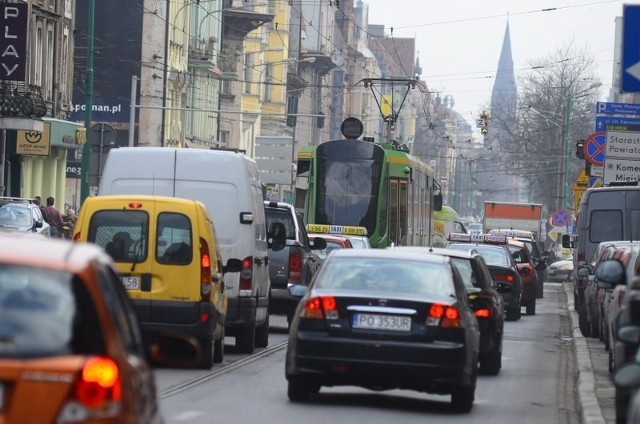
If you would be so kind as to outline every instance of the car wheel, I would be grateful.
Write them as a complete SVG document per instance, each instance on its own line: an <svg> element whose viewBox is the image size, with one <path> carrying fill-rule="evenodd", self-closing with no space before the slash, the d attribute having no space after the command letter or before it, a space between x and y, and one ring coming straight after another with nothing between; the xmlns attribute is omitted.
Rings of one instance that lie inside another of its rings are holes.
<svg viewBox="0 0 640 424"><path fill-rule="evenodd" d="M264 322L260 327L256 329L255 338L255 346L260 348L264 348L268 346L269 336L269 315L267 314L265 318Z"/></svg>
<svg viewBox="0 0 640 424"><path fill-rule="evenodd" d="M591 330L591 337L595 338L599 338L600 336L600 327L599 320L596 317L594 320L590 322ZM592 322L594 321L598 321L599 322Z"/></svg>
<svg viewBox="0 0 640 424"><path fill-rule="evenodd" d="M501 368L501 357L502 353L499 345L495 345L497 346L485 355L480 361L480 373L484 375L497 375Z"/></svg>
<svg viewBox="0 0 640 424"><path fill-rule="evenodd" d="M287 391L288 397L292 402L303 402L309 399L310 395L318 393L321 386L313 384L306 380L299 377L288 379L288 387Z"/></svg>
<svg viewBox="0 0 640 424"><path fill-rule="evenodd" d="M518 319L517 314L517 309L515 308L511 308L506 310L506 319L510 321L514 321Z"/></svg>
<svg viewBox="0 0 640 424"><path fill-rule="evenodd" d="M216 363L222 363L224 359L224 340L225 336L224 329L219 340L214 341L213 352L213 362Z"/></svg>
<svg viewBox="0 0 640 424"><path fill-rule="evenodd" d="M464 386L455 388L451 395L451 405L454 411L459 412L466 413L470 412L473 406L474 396L475 390L475 386L470 387Z"/></svg>
<svg viewBox="0 0 640 424"><path fill-rule="evenodd" d="M613 374L615 370L615 360L614 356L613 349L610 349L608 353L608 368L609 372Z"/></svg>
<svg viewBox="0 0 640 424"><path fill-rule="evenodd" d="M214 357L213 340L211 339L204 340L200 340L202 348L202 357L199 368L204 369L211 369L213 365L214 361Z"/></svg>
<svg viewBox="0 0 640 424"><path fill-rule="evenodd" d="M529 315L535 315L536 313L536 300L534 299L527 304L526 309L526 314Z"/></svg>
<svg viewBox="0 0 640 424"><path fill-rule="evenodd" d="M579 308L578 312L579 320L579 327L581 332L584 337L590 337L591 335L591 328L586 318L586 313L584 305L583 306Z"/></svg>
<svg viewBox="0 0 640 424"><path fill-rule="evenodd" d="M255 339L256 329L255 325L251 325L251 326L244 329L240 334L236 336L236 350L240 353L250 354L254 352L255 348Z"/></svg>

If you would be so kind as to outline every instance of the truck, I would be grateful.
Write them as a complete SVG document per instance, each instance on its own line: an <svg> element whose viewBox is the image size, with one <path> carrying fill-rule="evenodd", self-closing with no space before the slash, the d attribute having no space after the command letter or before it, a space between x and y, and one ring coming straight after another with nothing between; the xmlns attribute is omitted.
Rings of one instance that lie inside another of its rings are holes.
<svg viewBox="0 0 640 424"><path fill-rule="evenodd" d="M530 231L534 233L536 241L541 241L543 235L542 218L542 204L534 203L504 202L492 201L484 201L483 229L486 234L491 230L521 230Z"/></svg>

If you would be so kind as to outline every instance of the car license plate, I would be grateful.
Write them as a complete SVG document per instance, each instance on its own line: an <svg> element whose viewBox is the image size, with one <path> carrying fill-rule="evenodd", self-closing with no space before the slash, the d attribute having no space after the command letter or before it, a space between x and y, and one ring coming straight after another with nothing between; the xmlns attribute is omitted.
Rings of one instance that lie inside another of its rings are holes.
<svg viewBox="0 0 640 424"><path fill-rule="evenodd" d="M136 276L121 276L122 281L123 285L126 290L138 290L140 287L140 277Z"/></svg>
<svg viewBox="0 0 640 424"><path fill-rule="evenodd" d="M411 330L411 318L406 316L383 315L360 313L354 313L352 320L352 328L363 329L388 330L393 331L405 331L407 332Z"/></svg>

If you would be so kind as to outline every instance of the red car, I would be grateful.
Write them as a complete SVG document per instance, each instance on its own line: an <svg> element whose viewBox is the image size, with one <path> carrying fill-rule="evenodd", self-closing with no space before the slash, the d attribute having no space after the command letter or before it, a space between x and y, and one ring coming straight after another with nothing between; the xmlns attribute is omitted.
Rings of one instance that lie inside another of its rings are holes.
<svg viewBox="0 0 640 424"><path fill-rule="evenodd" d="M537 270L527 246L523 242L509 238L507 246L516 264L522 280L523 285L522 304L526 309L527 315L535 315L536 311L536 298L538 283Z"/></svg>

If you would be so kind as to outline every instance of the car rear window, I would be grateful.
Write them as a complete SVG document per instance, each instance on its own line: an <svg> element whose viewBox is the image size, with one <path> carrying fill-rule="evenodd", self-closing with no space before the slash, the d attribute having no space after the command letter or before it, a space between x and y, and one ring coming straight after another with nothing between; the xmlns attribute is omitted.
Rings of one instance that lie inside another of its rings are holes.
<svg viewBox="0 0 640 424"><path fill-rule="evenodd" d="M447 246L447 248L467 252L472 250L476 252L485 259L485 262L489 265L500 265L502 266L509 265L509 261L506 255L506 250L502 248L497 248L497 247L478 244L479 245L465 244L452 244Z"/></svg>
<svg viewBox="0 0 640 424"><path fill-rule="evenodd" d="M193 239L190 219L186 215L170 212L165 212L158 215L157 230L158 238L156 242L156 257L159 263L177 265L185 265L191 263L193 256Z"/></svg>
<svg viewBox="0 0 640 424"><path fill-rule="evenodd" d="M286 232L286 238L290 240L296 240L295 228L295 224L293 216L289 210L285 209L269 208L265 208L265 211L267 228L270 232L273 223L281 223L285 226Z"/></svg>
<svg viewBox="0 0 640 424"><path fill-rule="evenodd" d="M321 273L317 278L313 288L337 290L391 292L424 295L446 296L455 295L452 270L448 264L408 260L398 261L398 259L370 259L338 258L334 257L321 268Z"/></svg>
<svg viewBox="0 0 640 424"><path fill-rule="evenodd" d="M146 211L138 210L102 210L94 213L90 220L87 240L104 248L116 262L140 262L146 260L147 255L149 226L149 216Z"/></svg>
<svg viewBox="0 0 640 424"><path fill-rule="evenodd" d="M15 265L0 264L0 308L2 315L0 322L0 358L33 358L80 354L104 354L105 350L100 325L93 302L85 285L77 276L69 273Z"/></svg>

